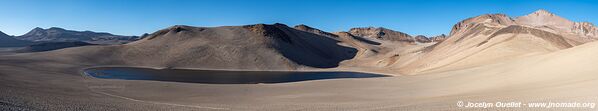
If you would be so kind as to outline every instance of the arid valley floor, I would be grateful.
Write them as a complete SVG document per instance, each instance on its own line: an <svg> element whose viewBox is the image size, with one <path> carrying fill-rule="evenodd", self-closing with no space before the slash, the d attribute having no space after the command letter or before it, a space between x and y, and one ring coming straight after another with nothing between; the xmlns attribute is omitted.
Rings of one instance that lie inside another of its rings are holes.
<svg viewBox="0 0 598 111"><path fill-rule="evenodd" d="M175 110L217 110L270 111L332 110L336 111L391 110L596 110L591 108L494 108L490 109L459 107L458 101L479 102L547 102L551 101L568 102L598 102L598 41L598 29L590 23L569 21L545 10L539 10L528 15L512 18L503 14L489 14L473 17L455 24L450 34L433 37L416 37L390 29L370 27L350 29L346 32L326 32L304 25L290 27L283 24L260 24L240 26L200 27L177 25L141 37L137 40L124 44L108 44L73 47L49 51L17 53L8 49L0 51L0 110ZM82 73L84 69L99 66L123 66L157 68L194 69L288 71L350 71L383 74L392 77L337 79L332 79L270 84L207 84L134 80L100 79L88 76Z"/></svg>

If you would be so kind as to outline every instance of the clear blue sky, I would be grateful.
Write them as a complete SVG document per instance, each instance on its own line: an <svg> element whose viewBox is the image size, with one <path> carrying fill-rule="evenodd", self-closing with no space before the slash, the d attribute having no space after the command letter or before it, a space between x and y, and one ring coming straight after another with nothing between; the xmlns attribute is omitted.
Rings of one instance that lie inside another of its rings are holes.
<svg viewBox="0 0 598 111"><path fill-rule="evenodd" d="M345 31L353 27L364 27L369 26L384 27L414 35L425 35L429 36L448 33L454 24L464 19L487 13L503 13L514 17L524 15L539 9L545 9L556 14L574 21L583 21L598 23L598 1L588 0L584 1L564 0L531 0L527 1L503 0L442 1L424 0L359 0L258 0L0 0L0 30L10 35L21 35L36 27L48 28L53 27L60 27L73 30L87 30L112 33L123 35L140 35L144 33L150 33L174 25L208 26L239 25L262 23L282 23L292 26L299 24L304 24L330 32Z"/></svg>

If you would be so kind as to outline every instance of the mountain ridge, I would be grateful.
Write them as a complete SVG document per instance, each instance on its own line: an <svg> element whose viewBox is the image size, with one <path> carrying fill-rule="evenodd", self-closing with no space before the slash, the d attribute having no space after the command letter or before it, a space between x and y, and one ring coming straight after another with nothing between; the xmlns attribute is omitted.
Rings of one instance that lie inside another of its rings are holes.
<svg viewBox="0 0 598 111"><path fill-rule="evenodd" d="M109 33L103 32L80 31L69 30L57 27L53 27L46 29L41 28L37 27L27 33L23 35L14 37L18 39L36 42L60 42L79 41L92 43L97 44L118 44L127 43L135 40L140 37L134 36L126 36L114 35Z"/></svg>
<svg viewBox="0 0 598 111"><path fill-rule="evenodd" d="M32 44L32 42L21 40L19 40L15 38L12 37L14 36L10 36L0 31L0 47L20 47Z"/></svg>
<svg viewBox="0 0 598 111"><path fill-rule="evenodd" d="M172 26L146 35L143 39L106 50L115 51L112 55L119 59L112 63L119 63L135 65L155 65L163 67L192 67L277 70L281 69L294 70L306 68L369 68L373 70L384 70L407 75L418 74L437 71L455 70L474 67L502 60L508 60L527 56L535 54L548 53L577 46L589 42L576 40L580 37L569 33L565 34L527 25L520 25L518 21L504 14L485 14L466 19L453 25L450 35L441 35L433 37L415 36L381 27L362 27L352 28L345 32L327 32L305 25L299 25L291 27L281 23L269 24L258 24L238 26L204 27L198 27L179 25ZM535 15L552 16L557 16L547 12L540 11ZM274 58L270 62L264 58ZM73 51L80 48L75 48L65 51ZM257 63L257 66L244 66ZM158 61L143 61L146 59L150 59ZM581 29L592 27L581 27Z"/></svg>

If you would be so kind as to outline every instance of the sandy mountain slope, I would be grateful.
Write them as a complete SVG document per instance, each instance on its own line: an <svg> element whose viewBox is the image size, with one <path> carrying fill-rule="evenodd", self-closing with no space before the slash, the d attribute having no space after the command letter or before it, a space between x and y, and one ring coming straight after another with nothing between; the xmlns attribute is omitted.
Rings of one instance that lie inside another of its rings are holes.
<svg viewBox="0 0 598 111"><path fill-rule="evenodd" d="M14 38L2 32L0 32L0 47L20 47L28 45L32 43L32 42L20 40Z"/></svg>
<svg viewBox="0 0 598 111"><path fill-rule="evenodd" d="M353 69L358 68L382 68L388 65L397 62L400 57L398 56L403 56L414 55L411 50L420 49L434 43L426 37L427 43L421 42L407 34L400 32L384 28L375 28L371 27L365 28L353 28L347 32L338 32L330 33L304 25L299 25L294 27L299 30L331 38L341 42L338 44L357 49L357 54L352 59L343 61L342 60L341 67Z"/></svg>
<svg viewBox="0 0 598 111"><path fill-rule="evenodd" d="M353 59L368 57L375 55L381 50L381 46L380 48L381 43L370 39L358 36L355 36L347 32L339 32L331 33L320 30L306 25L298 25L293 27L296 29L302 31L319 35L333 39L339 41L339 45L350 47L357 49L357 53Z"/></svg>
<svg viewBox="0 0 598 111"><path fill-rule="evenodd" d="M556 98L560 97L571 96L567 99L576 99L572 97L583 97L591 95L596 96L595 92L597 88L593 87L598 84L598 75L595 74L598 70L595 66L598 65L598 59L594 58L598 56L598 42L592 42L571 48L543 54L536 55L524 58L514 59L510 60L464 70L452 71L437 73L429 76L447 76L447 78L434 81L445 84L441 86L457 86L460 88L452 87L472 94L483 94L479 97L492 97L497 96L533 100L528 98L544 99L548 99L548 97L552 97ZM469 81L464 83L449 82L451 81Z"/></svg>
<svg viewBox="0 0 598 111"><path fill-rule="evenodd" d="M65 49L44 54L50 56L60 56L93 62L100 64L129 65L164 67L222 69L282 70L290 70L308 67L323 68L337 67L340 61L353 58L357 50L353 48L337 45L339 41L314 34L294 29L282 24L267 25L263 24L258 24L254 25L214 27L212 28L201 27L179 26L175 26L155 32L141 40L124 45L106 46L93 46ZM85 60L89 58L99 58L101 59Z"/></svg>
<svg viewBox="0 0 598 111"><path fill-rule="evenodd" d="M551 52L569 48L583 43L571 39L560 33L555 33L524 25L519 25L509 17L503 14L489 14L468 19L456 24L451 32L451 37L442 42L426 48L416 61L408 63L405 65L394 65L399 68L402 74L411 74L418 72L434 71L435 72L460 69L470 67L499 62L510 59L543 53Z"/></svg>
<svg viewBox="0 0 598 111"><path fill-rule="evenodd" d="M430 40L433 42L439 42L443 41L447 39L447 36L444 34L442 34L437 36L431 37L430 36Z"/></svg>

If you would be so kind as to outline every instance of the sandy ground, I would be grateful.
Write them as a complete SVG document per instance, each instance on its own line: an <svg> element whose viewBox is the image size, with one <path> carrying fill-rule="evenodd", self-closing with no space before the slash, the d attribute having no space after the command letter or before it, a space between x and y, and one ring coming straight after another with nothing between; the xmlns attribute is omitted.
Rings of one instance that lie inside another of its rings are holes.
<svg viewBox="0 0 598 111"><path fill-rule="evenodd" d="M80 71L94 64L87 64L63 62L46 58L32 58L19 55L5 55L0 58L0 76L1 82L0 105L2 110L252 110L256 111L303 110L478 110L487 110L482 108L463 108L457 106L458 101L473 102L579 102L598 102L598 80L597 70L598 43L591 43L568 49L544 54L461 70L415 75L378 78L322 80L291 83L273 84L219 85L166 82L98 79L82 76ZM595 110L580 108L527 108L505 108L502 110ZM502 108L491 108L491 110L498 110Z"/></svg>
<svg viewBox="0 0 598 111"><path fill-rule="evenodd" d="M268 25L261 24L238 27L195 28L186 26L176 26L156 32L156 36L121 46L90 46L37 53L12 53L0 50L0 110L137 110L141 111L154 110L195 110L272 111L302 111L323 110L335 111L404 110L594 110L597 108L532 108L527 105L534 103L564 102L593 103L598 102L598 55L598 42L584 43L588 41L574 39L547 31L538 30L527 26L514 26L506 15L484 15L465 20L462 24L479 23L474 25L464 25L451 32L451 37L437 44L426 44L410 47L391 42L376 40L380 45L364 42L348 34L341 34L337 40L292 29L282 24ZM370 72L390 75L394 77L356 79L334 79L275 84L207 84L164 82L137 80L112 80L91 78L83 75L81 71L86 68L105 65L118 65L162 68L166 67L214 69L224 68L246 70L296 70L307 71L314 70ZM488 107L484 108L460 107L469 103L485 103L523 102L520 107L508 108ZM303 66L322 67L331 67L341 65L335 68L320 69L308 68Z"/></svg>

